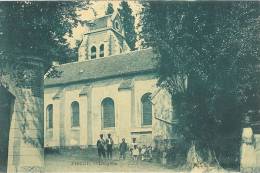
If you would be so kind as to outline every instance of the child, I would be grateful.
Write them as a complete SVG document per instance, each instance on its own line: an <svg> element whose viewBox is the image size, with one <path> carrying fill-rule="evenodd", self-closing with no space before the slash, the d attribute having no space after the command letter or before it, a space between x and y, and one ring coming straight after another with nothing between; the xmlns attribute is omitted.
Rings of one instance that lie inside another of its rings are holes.
<svg viewBox="0 0 260 173"><path fill-rule="evenodd" d="M134 145L133 151L132 152L134 161L135 159L136 161L139 155L139 150L137 146L138 145Z"/></svg>
<svg viewBox="0 0 260 173"><path fill-rule="evenodd" d="M148 160L151 161L152 159L152 146L149 146L148 149L147 153L148 157Z"/></svg>
<svg viewBox="0 0 260 173"><path fill-rule="evenodd" d="M167 164L167 159L166 156L167 158L167 153L165 149L162 154L162 164L165 165Z"/></svg>
<svg viewBox="0 0 260 173"><path fill-rule="evenodd" d="M122 139L122 144L121 142L119 148L120 154L120 158L123 158L125 160L127 148L127 143L125 142L125 138Z"/></svg>
<svg viewBox="0 0 260 173"><path fill-rule="evenodd" d="M133 141L130 148L130 153L132 157L133 155L133 150L135 145L137 145L136 138L131 139L133 140Z"/></svg>
<svg viewBox="0 0 260 173"><path fill-rule="evenodd" d="M146 148L146 146L144 144L141 150L141 159L142 161L145 160Z"/></svg>

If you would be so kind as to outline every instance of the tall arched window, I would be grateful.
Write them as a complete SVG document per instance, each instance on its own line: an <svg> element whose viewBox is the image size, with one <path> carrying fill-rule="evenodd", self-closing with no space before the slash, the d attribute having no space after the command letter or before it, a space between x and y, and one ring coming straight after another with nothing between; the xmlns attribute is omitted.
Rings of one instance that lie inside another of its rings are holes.
<svg viewBox="0 0 260 173"><path fill-rule="evenodd" d="M115 127L115 116L114 101L110 98L105 98L102 102L102 118L103 128Z"/></svg>
<svg viewBox="0 0 260 173"><path fill-rule="evenodd" d="M100 47L100 57L104 57L104 44L101 44Z"/></svg>
<svg viewBox="0 0 260 173"><path fill-rule="evenodd" d="M75 101L71 103L71 115L72 113L71 118L71 126L74 127L78 127L79 125L79 103L76 101Z"/></svg>
<svg viewBox="0 0 260 173"><path fill-rule="evenodd" d="M97 47L93 46L91 48L91 59L95 59L96 57L96 48Z"/></svg>
<svg viewBox="0 0 260 173"><path fill-rule="evenodd" d="M53 128L53 105L51 104L49 104L46 109L46 122L47 120L46 125L47 129L49 129Z"/></svg>
<svg viewBox="0 0 260 173"><path fill-rule="evenodd" d="M150 98L151 94L152 93L147 93L143 95L141 99L142 105L142 125L152 125L152 103Z"/></svg>

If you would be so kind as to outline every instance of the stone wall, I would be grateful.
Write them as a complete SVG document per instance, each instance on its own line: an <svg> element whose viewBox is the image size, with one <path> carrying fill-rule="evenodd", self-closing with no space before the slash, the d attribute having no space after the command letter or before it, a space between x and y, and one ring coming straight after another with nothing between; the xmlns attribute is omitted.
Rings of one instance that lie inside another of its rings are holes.
<svg viewBox="0 0 260 173"><path fill-rule="evenodd" d="M16 61L12 61L5 59L1 61L1 81L15 97L14 106L14 110L12 118L9 139L8 168L8 172L13 172L22 171L26 172L29 170L40 172L42 172L44 168L43 149L43 71L43 62L38 59L34 57L19 57Z"/></svg>

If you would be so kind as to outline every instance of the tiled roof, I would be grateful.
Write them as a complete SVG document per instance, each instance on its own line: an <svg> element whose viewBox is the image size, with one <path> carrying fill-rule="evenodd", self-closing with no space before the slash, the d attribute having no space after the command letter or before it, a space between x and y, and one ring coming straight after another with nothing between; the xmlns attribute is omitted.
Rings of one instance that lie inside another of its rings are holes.
<svg viewBox="0 0 260 173"><path fill-rule="evenodd" d="M121 76L126 76L132 74L140 74L146 72L154 72L156 68L156 60L152 49L144 49L146 50L141 50L107 57L91 60L79 62L70 63L61 65L57 67L57 70L62 72L60 77L56 78L46 78L44 82L46 86L64 84L77 82L84 81L91 81L101 79L114 77Z"/></svg>

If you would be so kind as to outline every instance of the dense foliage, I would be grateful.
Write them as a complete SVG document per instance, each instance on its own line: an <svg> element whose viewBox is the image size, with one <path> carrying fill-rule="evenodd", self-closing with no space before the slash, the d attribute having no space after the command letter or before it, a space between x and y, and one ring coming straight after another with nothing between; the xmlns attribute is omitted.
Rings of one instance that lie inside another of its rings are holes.
<svg viewBox="0 0 260 173"><path fill-rule="evenodd" d="M67 34L72 34L71 29L77 25L79 21L78 20L76 10L84 7L88 2L68 1L67 2L51 1L40 2L34 1L22 1L18 2L1 2L0 6L1 12L1 50L5 52L9 57L23 55L37 56L47 61L45 62L50 62L54 59L62 62L66 62L73 52L73 50L69 49L68 44L64 36Z"/></svg>
<svg viewBox="0 0 260 173"><path fill-rule="evenodd" d="M108 3L107 8L105 12L106 15L113 14L114 10L113 5L112 3Z"/></svg>
<svg viewBox="0 0 260 173"><path fill-rule="evenodd" d="M142 35L145 41L144 45L153 47L158 56L158 66L160 79L158 84L168 90L172 96L173 101L173 105L175 109L177 124L173 127L183 140L188 144L195 143L197 148L202 152L207 149L215 152L217 157L220 161L221 165L225 166L239 163L239 149L241 138L241 130L243 126L243 120L245 116L259 116L260 94L259 95L260 80L256 65L259 64L260 56L260 2L162 2L151 1L144 3L144 9L142 13Z"/></svg>
<svg viewBox="0 0 260 173"><path fill-rule="evenodd" d="M132 10L129 5L127 1L123 0L120 4L118 10L121 17L125 33L126 42L127 42L131 50L134 50L135 48L136 39L137 35L135 31L135 18L132 13Z"/></svg>

